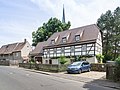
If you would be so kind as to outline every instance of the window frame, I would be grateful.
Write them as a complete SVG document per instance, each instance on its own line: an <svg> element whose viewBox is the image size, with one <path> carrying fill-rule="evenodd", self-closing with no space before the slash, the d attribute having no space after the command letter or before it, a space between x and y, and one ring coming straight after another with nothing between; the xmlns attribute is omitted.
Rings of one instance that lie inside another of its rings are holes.
<svg viewBox="0 0 120 90"><path fill-rule="evenodd" d="M62 39L62 43L66 43L67 41L67 37L63 37Z"/></svg>
<svg viewBox="0 0 120 90"><path fill-rule="evenodd" d="M51 40L51 44L54 45L55 44L55 40L53 40L55 39Z"/></svg>
<svg viewBox="0 0 120 90"><path fill-rule="evenodd" d="M76 42L80 41L80 35L75 35L75 40Z"/></svg>

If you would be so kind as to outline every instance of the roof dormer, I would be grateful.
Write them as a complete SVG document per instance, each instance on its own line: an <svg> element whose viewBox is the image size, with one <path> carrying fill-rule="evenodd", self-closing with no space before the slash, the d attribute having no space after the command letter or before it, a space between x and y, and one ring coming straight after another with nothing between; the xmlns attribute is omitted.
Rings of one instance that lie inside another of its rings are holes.
<svg viewBox="0 0 120 90"><path fill-rule="evenodd" d="M70 36L70 33L66 33L62 38L62 43L66 43L68 40Z"/></svg>
<svg viewBox="0 0 120 90"><path fill-rule="evenodd" d="M78 31L75 35L75 41L78 42L80 41L83 35L84 30L80 31Z"/></svg>
<svg viewBox="0 0 120 90"><path fill-rule="evenodd" d="M57 41L59 37L58 35L57 37L52 39L51 42L52 45L54 45Z"/></svg>

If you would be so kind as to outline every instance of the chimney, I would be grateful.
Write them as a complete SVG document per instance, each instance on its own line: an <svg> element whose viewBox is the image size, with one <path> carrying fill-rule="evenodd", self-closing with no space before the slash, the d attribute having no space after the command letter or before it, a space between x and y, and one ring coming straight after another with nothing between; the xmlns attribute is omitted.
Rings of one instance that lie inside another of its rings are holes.
<svg viewBox="0 0 120 90"><path fill-rule="evenodd" d="M28 40L24 39L24 43L26 43L26 41Z"/></svg>

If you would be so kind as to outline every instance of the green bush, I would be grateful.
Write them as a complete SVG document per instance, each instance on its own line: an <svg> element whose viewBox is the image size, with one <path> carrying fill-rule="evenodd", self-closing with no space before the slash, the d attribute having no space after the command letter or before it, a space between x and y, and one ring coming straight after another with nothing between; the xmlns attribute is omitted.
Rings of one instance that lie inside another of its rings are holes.
<svg viewBox="0 0 120 90"><path fill-rule="evenodd" d="M104 55L103 62L104 63L108 62L106 61L111 61L112 59L112 55Z"/></svg>
<svg viewBox="0 0 120 90"><path fill-rule="evenodd" d="M29 63L34 64L35 62L33 58L32 57L30 61L29 62Z"/></svg>
<svg viewBox="0 0 120 90"><path fill-rule="evenodd" d="M114 61L116 61L116 65L120 66L120 56Z"/></svg>
<svg viewBox="0 0 120 90"><path fill-rule="evenodd" d="M60 56L60 58L58 59L60 63L61 64L65 64L67 61L65 56Z"/></svg>
<svg viewBox="0 0 120 90"><path fill-rule="evenodd" d="M115 81L120 81L120 56L114 61L116 62L115 65L114 78Z"/></svg>
<svg viewBox="0 0 120 90"><path fill-rule="evenodd" d="M97 54L96 57L99 63L103 63L103 60L104 56L100 54Z"/></svg>

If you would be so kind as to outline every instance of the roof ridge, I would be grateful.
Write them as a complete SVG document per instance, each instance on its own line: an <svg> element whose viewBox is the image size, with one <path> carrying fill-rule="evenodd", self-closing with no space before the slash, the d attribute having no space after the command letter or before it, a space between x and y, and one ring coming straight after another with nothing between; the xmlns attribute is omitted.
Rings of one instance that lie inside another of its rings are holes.
<svg viewBox="0 0 120 90"><path fill-rule="evenodd" d="M88 24L90 25L86 25L79 27L70 29L59 32L55 32L54 34L58 33L62 33L68 31L72 31L72 30L81 28L88 27L94 25L98 26L95 24Z"/></svg>

